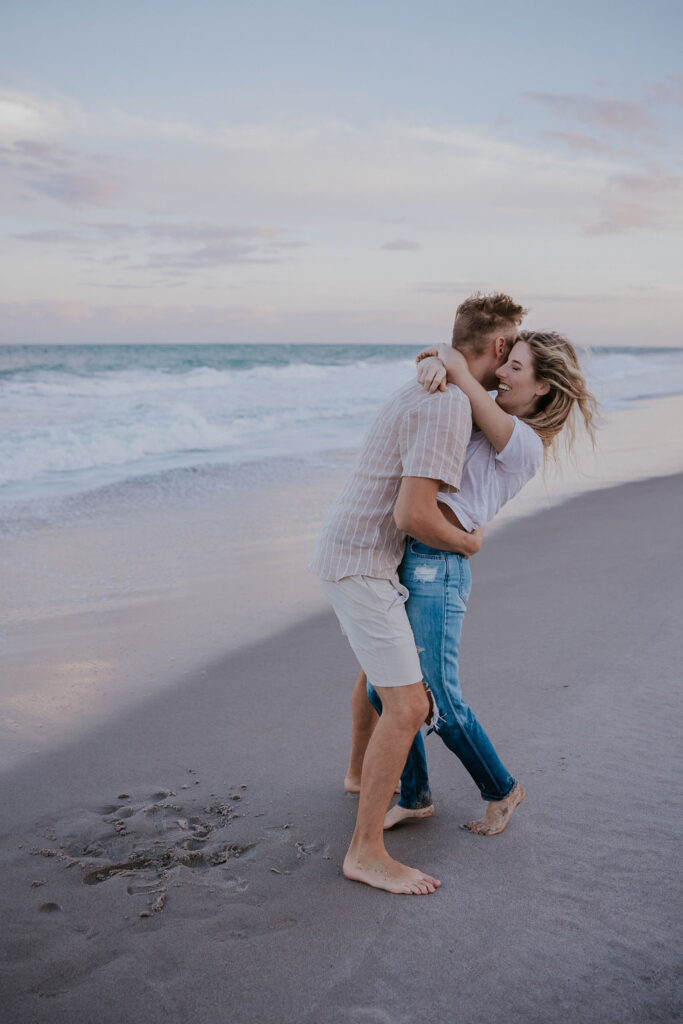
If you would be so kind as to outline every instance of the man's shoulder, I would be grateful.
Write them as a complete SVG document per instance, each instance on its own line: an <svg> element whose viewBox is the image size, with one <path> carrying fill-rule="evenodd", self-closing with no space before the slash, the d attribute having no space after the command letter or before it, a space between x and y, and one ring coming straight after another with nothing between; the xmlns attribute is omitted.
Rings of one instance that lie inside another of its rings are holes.
<svg viewBox="0 0 683 1024"><path fill-rule="evenodd" d="M414 409L431 408L435 410L442 407L464 405L469 409L470 405L469 399L461 389L455 385L448 383L446 391L437 391L429 394L417 381L413 380L407 383L397 390L390 396L385 404L385 408L400 407L408 411Z"/></svg>

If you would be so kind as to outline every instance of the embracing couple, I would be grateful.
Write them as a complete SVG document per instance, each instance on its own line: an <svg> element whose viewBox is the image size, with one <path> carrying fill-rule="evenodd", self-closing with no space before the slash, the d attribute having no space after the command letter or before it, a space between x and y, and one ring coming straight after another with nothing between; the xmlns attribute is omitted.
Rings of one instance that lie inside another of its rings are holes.
<svg viewBox="0 0 683 1024"><path fill-rule="evenodd" d="M342 868L347 878L395 893L432 894L441 882L423 871L394 860L384 846L384 830L408 818L424 818L434 813L420 726L426 722L469 771L487 805L483 819L467 824L471 830L490 835L502 831L525 792L499 759L491 741L462 696L458 672L458 650L471 581L468 558L480 549L484 525L535 473L564 428L571 442L577 411L592 435L595 401L588 390L572 343L554 332L519 332L526 310L505 294L473 295L457 308L451 344L419 355L418 378L395 393L380 410L367 435L355 469L322 526L310 568L318 576L361 667L353 693L352 753L345 788L360 791L356 827ZM399 803L387 811L399 776L401 789Z"/></svg>

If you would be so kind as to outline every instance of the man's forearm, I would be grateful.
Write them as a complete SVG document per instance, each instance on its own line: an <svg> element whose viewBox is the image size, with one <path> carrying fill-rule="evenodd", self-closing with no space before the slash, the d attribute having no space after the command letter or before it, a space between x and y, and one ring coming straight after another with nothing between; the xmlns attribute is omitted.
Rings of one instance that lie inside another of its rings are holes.
<svg viewBox="0 0 683 1024"><path fill-rule="evenodd" d="M450 551L469 557L480 550L482 541L481 533L477 532L471 534L450 523L437 506L433 509L419 510L397 520L400 529L415 539L433 548Z"/></svg>

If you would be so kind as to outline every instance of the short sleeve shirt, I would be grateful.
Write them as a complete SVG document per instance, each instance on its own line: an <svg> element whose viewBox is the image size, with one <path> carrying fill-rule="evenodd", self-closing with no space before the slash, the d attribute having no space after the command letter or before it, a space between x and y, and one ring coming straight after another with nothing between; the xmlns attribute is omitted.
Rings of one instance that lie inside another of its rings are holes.
<svg viewBox="0 0 683 1024"><path fill-rule="evenodd" d="M402 478L408 476L438 480L444 493L455 491L460 485L467 445L471 432L471 411L469 401L459 388L449 385L446 391L429 394L416 382L412 382L393 394L378 413L366 437L354 470L320 530L309 569L324 580L338 580L353 574L392 579L403 556L405 533L398 530L393 518L393 511Z"/></svg>
<svg viewBox="0 0 683 1024"><path fill-rule="evenodd" d="M460 489L457 494L439 492L438 500L452 509L464 529L470 531L490 521L504 504L514 496L536 473L543 461L543 445L540 438L532 428L523 421L514 417L513 432L504 449L498 454L480 429L474 430L468 445Z"/></svg>

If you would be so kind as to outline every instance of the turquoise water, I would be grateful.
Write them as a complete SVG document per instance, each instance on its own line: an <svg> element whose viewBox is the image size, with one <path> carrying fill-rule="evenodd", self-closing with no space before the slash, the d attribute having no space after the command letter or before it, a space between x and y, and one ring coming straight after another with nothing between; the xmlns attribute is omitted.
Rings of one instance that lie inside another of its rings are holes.
<svg viewBox="0 0 683 1024"><path fill-rule="evenodd" d="M43 500L181 471L189 486L199 486L187 476L189 470L212 474L214 481L230 469L230 481L265 472L290 472L293 466L321 466L338 454L356 450L374 412L383 399L413 375L416 348L403 346L273 345L0 346L0 504ZM587 375L604 409L615 409L663 395L683 393L683 349L595 349L586 363Z"/></svg>

